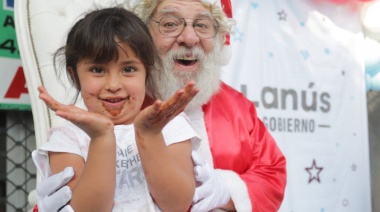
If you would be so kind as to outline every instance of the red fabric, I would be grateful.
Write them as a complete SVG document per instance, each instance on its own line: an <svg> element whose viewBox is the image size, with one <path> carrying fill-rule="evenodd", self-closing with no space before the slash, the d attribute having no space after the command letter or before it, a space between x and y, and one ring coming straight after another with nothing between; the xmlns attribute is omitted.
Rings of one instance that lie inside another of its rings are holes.
<svg viewBox="0 0 380 212"><path fill-rule="evenodd" d="M345 4L355 2L363 3L368 2L374 1L372 0L355 0L357 1L353 0L329 0L333 3L338 4Z"/></svg>
<svg viewBox="0 0 380 212"><path fill-rule="evenodd" d="M224 12L227 16L227 17L232 18L232 7L231 0L221 0L221 4ZM224 44L226 45L230 45L230 34L228 33L225 38L226 39Z"/></svg>
<svg viewBox="0 0 380 212"><path fill-rule="evenodd" d="M33 212L38 212L38 206L36 204L33 209Z"/></svg>
<svg viewBox="0 0 380 212"><path fill-rule="evenodd" d="M148 94L146 94L142 105L141 107L141 111L142 110L151 105L155 102L155 100L151 98Z"/></svg>
<svg viewBox="0 0 380 212"><path fill-rule="evenodd" d="M227 16L227 17L232 18L232 8L231 1L229 0L221 0L221 3L224 11Z"/></svg>
<svg viewBox="0 0 380 212"><path fill-rule="evenodd" d="M253 211L273 212L278 211L284 196L284 192L286 183L286 163L285 158L272 137L258 117L256 111L254 104L237 91L223 83L220 92L214 96L208 104L203 106L204 117L214 164L214 168L220 169L231 170L237 173L247 185Z"/></svg>

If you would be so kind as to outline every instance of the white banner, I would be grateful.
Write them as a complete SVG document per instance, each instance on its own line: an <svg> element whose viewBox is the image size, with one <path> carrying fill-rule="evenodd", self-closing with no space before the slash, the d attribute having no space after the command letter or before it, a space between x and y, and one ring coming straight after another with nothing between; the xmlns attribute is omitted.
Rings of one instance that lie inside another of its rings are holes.
<svg viewBox="0 0 380 212"><path fill-rule="evenodd" d="M356 9L346 5L333 5L306 0L232 0L233 16L237 23L234 33L231 37L232 54L231 63L224 68L223 80L242 92L251 100L256 103L258 114L271 132L287 159L288 181L284 200L280 211L293 212L315 211L322 212L354 211L371 212L371 206L367 114L363 59L361 58L362 35Z"/></svg>

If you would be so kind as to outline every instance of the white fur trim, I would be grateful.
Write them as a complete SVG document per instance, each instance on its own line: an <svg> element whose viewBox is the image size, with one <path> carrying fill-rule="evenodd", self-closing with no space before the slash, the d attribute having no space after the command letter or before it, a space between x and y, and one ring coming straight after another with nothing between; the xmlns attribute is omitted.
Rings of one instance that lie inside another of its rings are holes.
<svg viewBox="0 0 380 212"><path fill-rule="evenodd" d="M237 173L234 172L229 170L224 170L216 169L217 174L219 174L225 182L230 192L231 197L234 203L236 211L240 212L245 212L252 211L252 208L251 203L246 185L244 182Z"/></svg>
<svg viewBox="0 0 380 212"><path fill-rule="evenodd" d="M203 111L201 107L197 107L197 108L189 110L185 110L185 114L190 118L192 127L193 127L197 134L200 136L201 140L199 148L196 150L213 168L213 161L210 148L207 131L206 130L204 119L204 115Z"/></svg>
<svg viewBox="0 0 380 212"><path fill-rule="evenodd" d="M216 169L215 171L220 175L226 184L230 192L231 197L235 205L237 211L245 212L252 211L251 203L246 185L243 180L239 176L239 175L232 171L228 170L224 170ZM197 151L209 164L213 166L213 162L207 133L204 120L204 114L202 108L198 107L199 108L189 110L185 110L186 115L190 118L192 126L197 133L202 139L200 143L200 147ZM224 211L219 209L214 209L213 212Z"/></svg>
<svg viewBox="0 0 380 212"><path fill-rule="evenodd" d="M35 189L31 191L28 196L28 201L30 205L36 205L37 203L36 195L36 191Z"/></svg>
<svg viewBox="0 0 380 212"><path fill-rule="evenodd" d="M228 64L229 64L230 61L232 56L232 49L230 45L224 45L221 51L221 55L220 62L221 60L221 65L224 66Z"/></svg>
<svg viewBox="0 0 380 212"><path fill-rule="evenodd" d="M378 20L378 15L380 12L380 1L373 1L362 6L360 12L360 16L362 23L362 25L367 36L375 40L380 40L380 24Z"/></svg>

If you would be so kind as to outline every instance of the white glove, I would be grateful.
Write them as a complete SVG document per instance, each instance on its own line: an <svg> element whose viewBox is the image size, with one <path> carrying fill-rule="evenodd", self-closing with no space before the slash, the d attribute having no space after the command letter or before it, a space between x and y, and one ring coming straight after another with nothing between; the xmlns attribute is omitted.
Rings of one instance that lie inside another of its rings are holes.
<svg viewBox="0 0 380 212"><path fill-rule="evenodd" d="M69 200L70 202L72 195L71 189L67 186L63 186L71 180L74 175L73 167L67 167L61 172L46 178L38 183L36 191L36 197L38 209L39 212L53 212L58 211L61 207L66 206L59 211L61 212L74 212L70 205L66 205Z"/></svg>
<svg viewBox="0 0 380 212"><path fill-rule="evenodd" d="M192 157L194 165L194 172L195 178L197 185L193 199L193 204L190 212L204 212L209 211L213 209L218 208L227 204L231 197L230 193L227 186L223 180L213 168L209 166L207 162L196 152L192 150Z"/></svg>

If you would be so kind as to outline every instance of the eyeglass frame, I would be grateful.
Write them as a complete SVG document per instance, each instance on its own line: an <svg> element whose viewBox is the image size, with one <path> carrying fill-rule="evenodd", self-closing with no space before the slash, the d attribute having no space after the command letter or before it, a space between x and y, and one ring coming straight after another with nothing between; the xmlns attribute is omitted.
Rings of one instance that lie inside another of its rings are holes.
<svg viewBox="0 0 380 212"><path fill-rule="evenodd" d="M156 20L150 19L150 21L157 23L159 31L162 35L169 37L176 37L180 35L183 31L187 25L188 21L187 23L186 19L192 19L190 18L184 18L173 16L163 16L165 17L161 17L158 21ZM209 39L213 38L217 35L219 27L220 27L219 23L216 20L204 18L196 18L198 19L193 19L192 26L197 36L202 39ZM182 19L183 21L182 27L183 25L183 27L181 31L176 35L170 36L172 35L167 35L162 33L160 27L160 23L163 18L176 18L180 20ZM198 35L198 31L195 29L194 25L197 20L209 20L213 21L213 26L215 30L215 34L213 36L206 38L204 38ZM216 22L216 26L215 24Z"/></svg>

